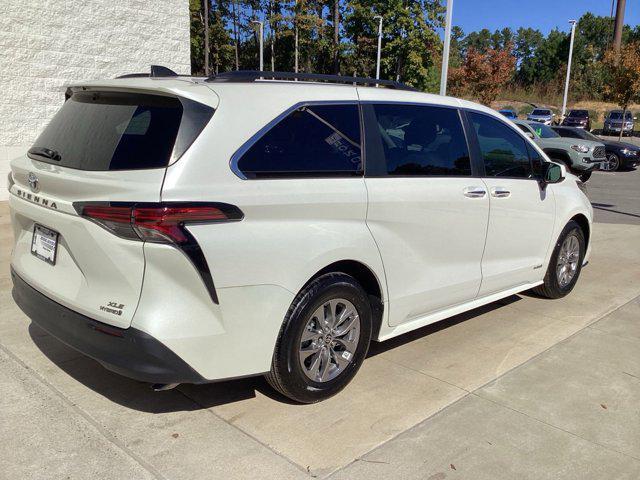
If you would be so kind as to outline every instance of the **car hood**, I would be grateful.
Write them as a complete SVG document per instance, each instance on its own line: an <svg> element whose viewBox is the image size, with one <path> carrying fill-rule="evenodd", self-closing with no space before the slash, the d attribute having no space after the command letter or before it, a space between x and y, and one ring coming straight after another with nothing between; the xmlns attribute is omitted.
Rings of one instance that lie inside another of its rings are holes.
<svg viewBox="0 0 640 480"><path fill-rule="evenodd" d="M625 142L613 141L603 140L602 142L606 147L615 148L621 148L619 149L626 148L632 150L640 150L640 146L631 143Z"/></svg>
<svg viewBox="0 0 640 480"><path fill-rule="evenodd" d="M559 137L561 138L536 138L536 142L540 145L544 147L555 147L564 149L568 149L573 145L581 144L589 147L592 149L597 146L603 145L603 142L598 142L573 138Z"/></svg>

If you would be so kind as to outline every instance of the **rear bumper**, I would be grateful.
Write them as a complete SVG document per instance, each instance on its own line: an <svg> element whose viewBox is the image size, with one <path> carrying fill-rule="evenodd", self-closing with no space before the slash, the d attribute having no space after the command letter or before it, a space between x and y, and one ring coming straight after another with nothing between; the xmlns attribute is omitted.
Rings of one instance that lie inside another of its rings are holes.
<svg viewBox="0 0 640 480"><path fill-rule="evenodd" d="M64 343L78 351L96 360L111 371L136 380L153 383L203 383L207 381L178 356L159 341L146 333L132 327L125 329L117 328L94 320L58 304L29 285L12 269L13 297L16 303L33 322Z"/></svg>

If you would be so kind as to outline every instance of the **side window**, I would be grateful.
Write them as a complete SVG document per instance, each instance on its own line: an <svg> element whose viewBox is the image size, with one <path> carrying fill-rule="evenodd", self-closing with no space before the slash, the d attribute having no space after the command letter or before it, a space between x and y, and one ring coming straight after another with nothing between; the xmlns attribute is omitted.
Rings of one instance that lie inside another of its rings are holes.
<svg viewBox="0 0 640 480"><path fill-rule="evenodd" d="M350 176L362 173L360 126L358 105L312 105L300 107L283 119L253 144L238 161L237 167L247 178L337 176Z"/></svg>
<svg viewBox="0 0 640 480"><path fill-rule="evenodd" d="M492 177L504 177L527 178L531 176L531 168L526 141L506 124L487 115L470 112L469 117L474 127L485 166L486 175Z"/></svg>
<svg viewBox="0 0 640 480"><path fill-rule="evenodd" d="M524 125L520 124L516 124L517 127L526 134L530 134L534 132L532 132Z"/></svg>
<svg viewBox="0 0 640 480"><path fill-rule="evenodd" d="M533 174L537 176L542 174L542 166L545 161L538 151L531 145L527 144L527 147L531 163Z"/></svg>
<svg viewBox="0 0 640 480"><path fill-rule="evenodd" d="M386 162L386 174L391 175L416 176L471 176L470 159L465 136L458 111L454 109L428 106L393 104L377 104L373 106Z"/></svg>

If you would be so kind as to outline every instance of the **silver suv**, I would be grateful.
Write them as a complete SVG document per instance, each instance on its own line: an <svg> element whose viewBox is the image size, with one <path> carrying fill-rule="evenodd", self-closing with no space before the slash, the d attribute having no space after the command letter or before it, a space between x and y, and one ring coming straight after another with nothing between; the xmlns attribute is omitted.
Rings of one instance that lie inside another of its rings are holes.
<svg viewBox="0 0 640 480"><path fill-rule="evenodd" d="M626 134L633 135L634 129L634 122L637 118L629 111L625 112L623 121L623 110L612 110L607 114L604 122L603 131L604 135L618 134L623 130L623 135Z"/></svg>

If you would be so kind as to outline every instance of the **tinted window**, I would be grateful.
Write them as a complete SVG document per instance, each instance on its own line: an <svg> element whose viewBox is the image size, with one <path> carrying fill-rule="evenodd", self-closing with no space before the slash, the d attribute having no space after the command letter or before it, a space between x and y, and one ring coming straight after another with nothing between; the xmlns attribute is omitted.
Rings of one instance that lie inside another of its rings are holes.
<svg viewBox="0 0 640 480"><path fill-rule="evenodd" d="M568 129L560 128L555 129L555 130L560 136L570 138L582 138L580 134L578 132Z"/></svg>
<svg viewBox="0 0 640 480"><path fill-rule="evenodd" d="M588 117L588 115L589 115L587 110L571 110L568 115L570 117Z"/></svg>
<svg viewBox="0 0 640 480"><path fill-rule="evenodd" d="M315 105L300 107L282 120L259 139L242 155L238 162L238 168L247 178L337 175L353 175L362 171L359 113L357 105Z"/></svg>
<svg viewBox="0 0 640 480"><path fill-rule="evenodd" d="M458 111L451 108L394 104L377 104L373 106L386 162L386 170L389 175L436 175L459 176L471 175L470 159L463 129Z"/></svg>
<svg viewBox="0 0 640 480"><path fill-rule="evenodd" d="M531 114L534 115L543 116L550 115L552 111L548 110L534 109Z"/></svg>
<svg viewBox="0 0 640 480"><path fill-rule="evenodd" d="M526 141L506 124L487 115L470 112L469 117L475 129L484 163L486 175L494 177L507 177L526 178L530 176L531 169Z"/></svg>
<svg viewBox="0 0 640 480"><path fill-rule="evenodd" d="M542 166L545 161L540 153L531 145L527 143L527 147L532 168L533 174L537 176L542 174Z"/></svg>
<svg viewBox="0 0 640 480"><path fill-rule="evenodd" d="M175 97L108 92L78 92L71 96L37 139L30 151L30 156L35 159L74 169L101 171L166 167L171 159L183 116L183 104ZM186 149L211 117L213 110L202 105L198 115L190 122L180 148ZM59 161L48 159L37 153L44 149L54 150L59 156ZM198 124L198 128L194 128L194 122Z"/></svg>
<svg viewBox="0 0 640 480"><path fill-rule="evenodd" d="M524 132L526 134L528 134L533 133L524 125L520 124L516 124L518 128Z"/></svg>
<svg viewBox="0 0 640 480"><path fill-rule="evenodd" d="M558 138L560 135L553 130L553 129L546 125L539 123L530 123L530 125L533 129L538 137L543 138Z"/></svg>

